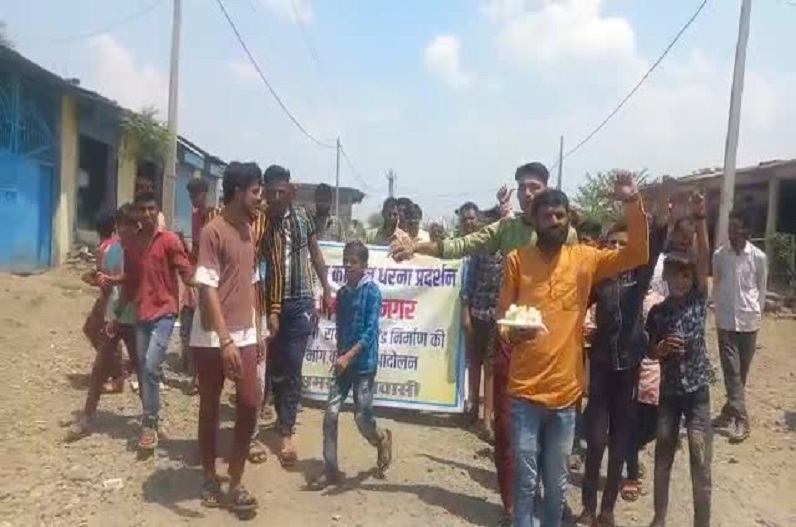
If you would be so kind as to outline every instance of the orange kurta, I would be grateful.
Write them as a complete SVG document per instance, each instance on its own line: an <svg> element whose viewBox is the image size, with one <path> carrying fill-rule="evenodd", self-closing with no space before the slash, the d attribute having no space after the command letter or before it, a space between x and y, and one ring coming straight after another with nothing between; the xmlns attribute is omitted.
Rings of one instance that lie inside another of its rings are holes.
<svg viewBox="0 0 796 527"><path fill-rule="evenodd" d="M628 231L628 245L618 250L598 249L583 245L564 245L556 256L548 257L535 246L523 246L508 255L504 264L504 274L498 306L499 313L504 313L510 304L535 307L540 311L548 331L532 341L517 344L512 353L510 366L508 390L511 395L527 399L550 408L563 408L574 404L583 393L583 325L591 289L595 283L646 263L648 258L648 229L641 199L626 204Z"/></svg>

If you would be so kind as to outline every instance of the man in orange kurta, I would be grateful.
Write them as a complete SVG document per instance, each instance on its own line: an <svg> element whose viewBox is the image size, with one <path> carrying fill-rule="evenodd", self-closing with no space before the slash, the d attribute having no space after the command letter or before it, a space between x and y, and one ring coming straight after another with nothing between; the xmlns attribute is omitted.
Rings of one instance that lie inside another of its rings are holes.
<svg viewBox="0 0 796 527"><path fill-rule="evenodd" d="M615 182L615 197L624 202L628 236L628 245L618 250L597 249L584 245L565 245L569 224L569 202L564 192L549 189L536 196L533 203L533 218L538 237L537 246L526 245L510 253L506 259L498 311L503 314L511 304L536 307L541 313L548 332L503 327L504 335L514 346L510 365L508 389L511 400L512 443L514 459L514 527L530 527L533 515L534 497L538 474L542 474L545 495L541 513L541 527L558 527L561 523L567 480L568 460L574 436L575 406L583 391L583 324L593 284L645 263L648 257L648 237L647 222L635 182L630 175L620 175Z"/></svg>

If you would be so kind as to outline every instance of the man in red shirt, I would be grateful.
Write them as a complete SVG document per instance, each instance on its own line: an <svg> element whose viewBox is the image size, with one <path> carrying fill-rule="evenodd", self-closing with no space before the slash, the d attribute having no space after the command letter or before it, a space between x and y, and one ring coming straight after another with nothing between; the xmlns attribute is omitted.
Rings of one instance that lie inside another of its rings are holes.
<svg viewBox="0 0 796 527"><path fill-rule="evenodd" d="M141 228L139 241L140 257L138 272L138 285L135 295L135 303L137 315L136 340L139 359L139 379L143 411L142 428L138 447L144 451L155 449L158 440L159 391L162 374L162 363L166 356L179 306L179 285L177 279L178 273L186 286L192 286L193 267L181 241L176 234L158 226L159 207L156 196L150 192L142 192L135 196L134 205L138 213Z"/></svg>

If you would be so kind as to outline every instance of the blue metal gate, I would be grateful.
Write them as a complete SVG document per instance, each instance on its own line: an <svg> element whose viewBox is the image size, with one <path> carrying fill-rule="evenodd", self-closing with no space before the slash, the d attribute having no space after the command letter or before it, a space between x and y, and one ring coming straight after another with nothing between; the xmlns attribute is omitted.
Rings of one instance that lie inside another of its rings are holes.
<svg viewBox="0 0 796 527"><path fill-rule="evenodd" d="M57 112L59 97L17 71L0 70L0 270L27 271L49 267L51 262L53 195L56 184L55 173L57 151L55 147L53 131Z"/></svg>

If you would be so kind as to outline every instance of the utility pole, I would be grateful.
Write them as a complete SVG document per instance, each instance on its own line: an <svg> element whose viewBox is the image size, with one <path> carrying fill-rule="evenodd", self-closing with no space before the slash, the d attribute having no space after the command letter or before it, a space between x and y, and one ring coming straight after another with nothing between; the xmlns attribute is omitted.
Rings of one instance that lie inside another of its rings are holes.
<svg viewBox="0 0 796 527"><path fill-rule="evenodd" d="M751 6L751 0L742 0L731 95L725 151L722 186L718 221L714 238L716 246L725 243L728 238L729 214L734 202L734 190L736 171L736 163L741 113L741 107L744 84L746 53L750 28Z"/></svg>
<svg viewBox="0 0 796 527"><path fill-rule="evenodd" d="M168 110L168 128L169 142L166 163L164 169L163 192L163 212L167 227L172 228L174 224L175 194L177 155L178 101L179 61L180 34L182 6L182 0L173 0L172 40L171 47Z"/></svg>
<svg viewBox="0 0 796 527"><path fill-rule="evenodd" d="M392 198L394 195L394 189L395 181L397 177L393 170L391 169L387 172L388 186L388 196Z"/></svg>
<svg viewBox="0 0 796 527"><path fill-rule="evenodd" d="M339 136L336 141L336 166L335 189L335 215L339 221L341 221L340 214L340 167L341 145Z"/></svg>
<svg viewBox="0 0 796 527"><path fill-rule="evenodd" d="M563 172L563 159L564 139L562 134L560 137L560 144L559 153L558 166L557 189L561 190L562 186Z"/></svg>

